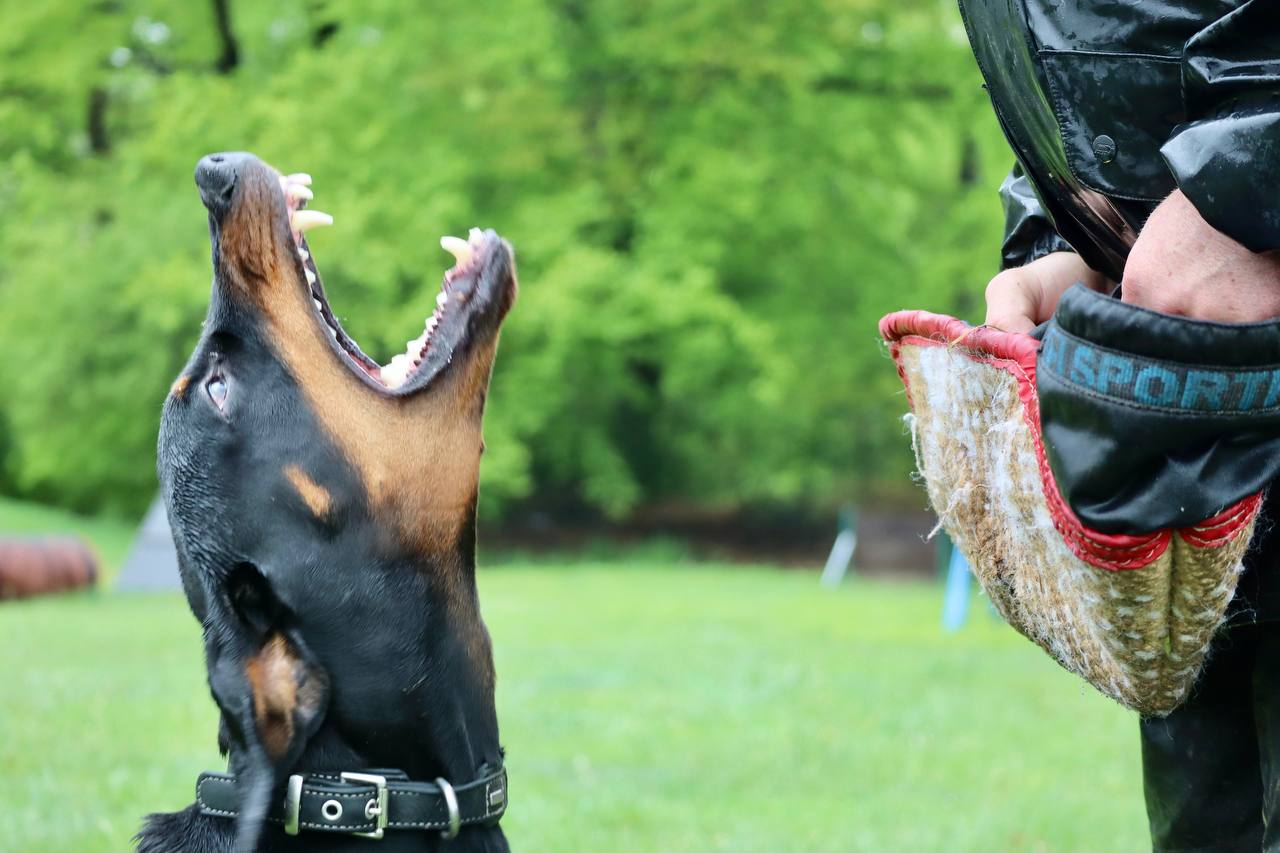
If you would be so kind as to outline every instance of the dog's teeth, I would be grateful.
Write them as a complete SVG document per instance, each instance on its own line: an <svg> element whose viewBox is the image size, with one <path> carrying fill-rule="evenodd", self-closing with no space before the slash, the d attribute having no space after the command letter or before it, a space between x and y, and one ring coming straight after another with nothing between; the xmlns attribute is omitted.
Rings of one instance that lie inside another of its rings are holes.
<svg viewBox="0 0 1280 853"><path fill-rule="evenodd" d="M392 359L390 363L380 368L380 378L388 387L395 388L402 385L413 366L411 358L405 354L399 354Z"/></svg>
<svg viewBox="0 0 1280 853"><path fill-rule="evenodd" d="M289 183L286 190L288 195L297 200L309 200L313 198L313 192L303 184L297 183Z"/></svg>
<svg viewBox="0 0 1280 853"><path fill-rule="evenodd" d="M316 281L316 276L309 268L304 268L305 277L309 284L314 284Z"/></svg>
<svg viewBox="0 0 1280 853"><path fill-rule="evenodd" d="M465 266L471 257L472 251L471 245L466 241L456 237L450 236L441 237L440 244L443 249L454 255L458 266Z"/></svg>
<svg viewBox="0 0 1280 853"><path fill-rule="evenodd" d="M290 218L292 229L302 234L313 227L333 225L333 216L319 211L309 210L298 210L293 213Z"/></svg>
<svg viewBox="0 0 1280 853"><path fill-rule="evenodd" d="M336 341L338 336L337 337L337 332L332 326L328 326L328 331L331 337Z"/></svg>
<svg viewBox="0 0 1280 853"><path fill-rule="evenodd" d="M309 260L309 254L307 250L300 247L298 250L299 257L304 261Z"/></svg>
<svg viewBox="0 0 1280 853"><path fill-rule="evenodd" d="M478 243L482 240L483 232L478 228L474 227L469 230L468 239L471 243Z"/></svg>
<svg viewBox="0 0 1280 853"><path fill-rule="evenodd" d="M310 175L306 173L296 173L286 176L285 180L289 183L301 184L309 187L313 181Z"/></svg>
<svg viewBox="0 0 1280 853"><path fill-rule="evenodd" d="M313 298L313 302L317 310L323 311L323 306L319 299Z"/></svg>
<svg viewBox="0 0 1280 853"><path fill-rule="evenodd" d="M442 291L437 295L436 302L437 307L442 308L447 304L448 300L448 294Z"/></svg>

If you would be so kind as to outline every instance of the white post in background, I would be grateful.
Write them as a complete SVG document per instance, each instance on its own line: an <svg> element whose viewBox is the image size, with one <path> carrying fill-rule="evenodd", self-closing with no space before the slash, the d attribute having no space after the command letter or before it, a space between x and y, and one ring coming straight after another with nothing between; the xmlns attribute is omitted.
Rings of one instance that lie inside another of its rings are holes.
<svg viewBox="0 0 1280 853"><path fill-rule="evenodd" d="M857 539L857 513L855 507L850 506L842 509L839 515L840 530L834 542L821 576L820 582L823 587L831 588L839 585L849 570L856 549Z"/></svg>

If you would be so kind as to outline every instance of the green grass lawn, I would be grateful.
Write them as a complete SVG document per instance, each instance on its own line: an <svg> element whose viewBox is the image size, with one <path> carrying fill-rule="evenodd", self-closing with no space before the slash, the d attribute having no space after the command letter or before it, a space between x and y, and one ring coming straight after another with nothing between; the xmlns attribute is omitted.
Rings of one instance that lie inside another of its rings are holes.
<svg viewBox="0 0 1280 853"><path fill-rule="evenodd" d="M482 571L482 597L497 651L499 712L511 776L512 805L504 824L517 851L580 853L584 851L1129 851L1146 847L1135 719L1087 688L981 609L960 634L946 637L938 628L939 587L854 581L836 592L820 590L813 574L760 569L646 564L504 565ZM0 604L0 848L18 851L116 851L125 849L144 812L189 804L197 771L217 767L214 708L207 694L197 626L180 597L100 593Z"/></svg>

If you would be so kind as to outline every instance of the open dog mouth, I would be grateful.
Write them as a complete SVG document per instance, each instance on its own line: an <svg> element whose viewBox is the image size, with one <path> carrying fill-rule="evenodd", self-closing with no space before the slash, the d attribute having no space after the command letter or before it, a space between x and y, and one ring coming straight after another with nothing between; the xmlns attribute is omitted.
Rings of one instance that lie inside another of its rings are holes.
<svg viewBox="0 0 1280 853"><path fill-rule="evenodd" d="M307 207L313 197L311 176L304 173L279 175L293 246L308 288L311 305L338 354L359 376L380 389L404 394L423 387L452 361L455 354L479 331L477 321L492 318L495 326L510 303L510 248L494 231L472 228L466 239L450 236L442 237L439 245L454 256L455 264L445 272L432 312L426 317L421 333L406 342L405 349L383 365L366 355L342 327L329 303L305 234L312 229L333 224L333 216Z"/></svg>

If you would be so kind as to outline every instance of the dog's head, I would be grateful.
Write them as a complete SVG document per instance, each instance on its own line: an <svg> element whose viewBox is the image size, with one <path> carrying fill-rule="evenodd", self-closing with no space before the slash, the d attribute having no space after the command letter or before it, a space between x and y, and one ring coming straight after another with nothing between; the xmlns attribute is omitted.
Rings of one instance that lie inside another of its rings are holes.
<svg viewBox="0 0 1280 853"><path fill-rule="evenodd" d="M471 774L478 769L447 766L473 758L452 756L432 728L488 727L492 719L492 666L489 645L474 599L474 519L484 403L501 324L516 295L512 249L492 231L441 241L456 257L421 332L385 367L365 355L341 326L328 302L304 232L331 219L305 207L312 196L308 175L283 175L250 154L207 155L196 167L196 181L208 212L214 273L211 302L199 343L165 403L159 445L159 471L190 603L204 625L210 684L223 715L223 740L235 769L255 779L241 823L257 825L269 794L289 769L345 762L402 767L412 773ZM497 760L485 746L476 761Z"/></svg>

